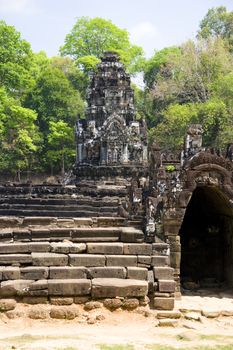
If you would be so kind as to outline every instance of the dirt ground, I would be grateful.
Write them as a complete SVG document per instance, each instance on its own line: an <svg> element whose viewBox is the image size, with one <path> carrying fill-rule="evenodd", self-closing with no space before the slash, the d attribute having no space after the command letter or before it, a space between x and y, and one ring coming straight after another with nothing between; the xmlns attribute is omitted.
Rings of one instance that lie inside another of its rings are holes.
<svg viewBox="0 0 233 350"><path fill-rule="evenodd" d="M79 316L72 321L52 319L36 320L24 316L26 311L34 306L19 305L16 309L17 317L10 319L2 313L0 319L0 350L29 350L33 349L40 350L136 350L171 350L179 348L188 349L228 350L233 349L233 294L225 292L217 294L206 293L202 295L186 295L176 302L176 310L182 310L182 317L176 321L174 327L160 327L155 309L142 314L142 309L131 311L118 310L111 312L104 308L97 309L87 312L82 309ZM90 324L86 320L96 319L96 315L98 320ZM46 305L41 305L41 308L46 308Z"/></svg>

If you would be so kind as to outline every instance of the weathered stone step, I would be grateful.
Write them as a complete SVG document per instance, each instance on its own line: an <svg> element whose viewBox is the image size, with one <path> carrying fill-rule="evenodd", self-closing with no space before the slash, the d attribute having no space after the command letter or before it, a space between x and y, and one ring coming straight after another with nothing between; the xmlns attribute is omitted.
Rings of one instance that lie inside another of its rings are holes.
<svg viewBox="0 0 233 350"><path fill-rule="evenodd" d="M70 228L48 227L44 228L39 226L38 228L22 229L19 228L15 230L6 229L0 230L0 241L4 242L19 241L61 241L65 239L74 242L84 242L93 241L98 242L119 241L129 243L138 242L143 242L144 236L142 231L131 227L90 227Z"/></svg>
<svg viewBox="0 0 233 350"><path fill-rule="evenodd" d="M39 214L41 216L50 216L69 217L69 218L74 217L84 217L103 216L103 212L91 211L86 211L84 212L80 210L70 211L60 211L60 212L53 210L40 210L38 214L38 211L39 210L28 210L24 209L20 210L14 209L0 209L0 215L7 216L7 215L18 216L36 216ZM104 216L108 216L109 217L118 215L118 213L110 212L104 212Z"/></svg>
<svg viewBox="0 0 233 350"><path fill-rule="evenodd" d="M91 205L95 207L104 206L116 206L118 203L118 199L112 198L105 198L107 197L99 198L83 197L79 196L75 199L69 198L35 198L29 198L9 197L5 198L0 198L0 205L7 204L14 204L37 205L35 204L42 205L76 205Z"/></svg>
<svg viewBox="0 0 233 350"><path fill-rule="evenodd" d="M38 211L38 212L46 210L46 211L65 212L70 211L74 212L78 211L89 212L96 212L104 214L106 212L118 212L118 206L102 206L104 207L98 206L100 207L94 206L94 207L90 205L89 206L85 205L54 205L35 204L37 205L31 204L19 204L13 203L11 204L0 204L0 211L3 210L21 210L34 211Z"/></svg>
<svg viewBox="0 0 233 350"><path fill-rule="evenodd" d="M108 279L109 278L97 278L92 280L84 279L62 279L40 280L36 281L30 280L10 280L1 282L0 293L0 297L6 297L43 296L83 296L90 295L94 298L131 297L142 297L147 295L148 289L148 282L136 280L112 278Z"/></svg>

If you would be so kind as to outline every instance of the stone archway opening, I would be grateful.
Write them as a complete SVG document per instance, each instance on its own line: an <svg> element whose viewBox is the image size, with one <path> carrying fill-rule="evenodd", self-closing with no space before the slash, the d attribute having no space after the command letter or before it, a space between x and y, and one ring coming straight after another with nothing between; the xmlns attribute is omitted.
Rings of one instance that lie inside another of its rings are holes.
<svg viewBox="0 0 233 350"><path fill-rule="evenodd" d="M181 283L184 287L187 284L206 288L213 287L233 286L233 212L232 205L227 197L218 187L205 185L196 187L188 204L180 231L181 247L181 264L180 269L181 279Z"/></svg>

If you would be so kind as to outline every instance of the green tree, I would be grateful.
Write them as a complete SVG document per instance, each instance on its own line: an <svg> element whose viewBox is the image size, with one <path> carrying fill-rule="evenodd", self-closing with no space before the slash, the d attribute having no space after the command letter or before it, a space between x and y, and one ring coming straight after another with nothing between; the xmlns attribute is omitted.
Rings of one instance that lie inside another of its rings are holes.
<svg viewBox="0 0 233 350"><path fill-rule="evenodd" d="M1 170L6 170L17 174L18 180L20 180L20 172L25 169L29 169L40 143L40 136L37 128L35 124L37 117L36 113L29 109L21 107L18 102L11 97L8 96L4 88L0 88L0 145L1 149L0 162L0 166Z"/></svg>
<svg viewBox="0 0 233 350"><path fill-rule="evenodd" d="M56 122L50 121L49 130L48 140L49 148L47 152L47 156L51 163L51 173L53 168L60 168L62 175L64 175L66 166L71 166L74 162L75 156L74 133L74 129L69 126L66 122L61 120ZM60 163L60 167L59 166Z"/></svg>
<svg viewBox="0 0 233 350"><path fill-rule="evenodd" d="M206 15L203 19L200 24L200 29L198 33L198 36L203 38L216 37L220 36L224 39L225 39L229 46L232 51L233 49L233 12L228 12L226 8L227 7L222 6L218 7L209 9Z"/></svg>
<svg viewBox="0 0 233 350"><path fill-rule="evenodd" d="M66 37L64 46L62 46L60 50L62 54L71 56L76 62L79 65L86 71L94 68L98 62L104 51L117 51L122 60L131 71L139 70L142 64L143 51L142 48L131 44L129 39L129 35L127 31L119 28L110 21L97 17L96 18L80 17L77 20L71 31Z"/></svg>
<svg viewBox="0 0 233 350"><path fill-rule="evenodd" d="M4 21L0 21L0 86L5 86L6 90L13 96L17 97L21 97L27 90L31 88L34 82L30 72L31 67L33 60L33 54L30 47L30 44L26 41L22 39L20 33L16 31L14 27L7 25Z"/></svg>

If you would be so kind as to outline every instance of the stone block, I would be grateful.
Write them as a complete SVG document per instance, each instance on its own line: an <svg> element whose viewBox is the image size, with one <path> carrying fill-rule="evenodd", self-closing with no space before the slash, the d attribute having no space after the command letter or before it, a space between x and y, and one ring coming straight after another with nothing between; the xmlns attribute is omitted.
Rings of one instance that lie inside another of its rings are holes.
<svg viewBox="0 0 233 350"><path fill-rule="evenodd" d="M166 243L153 243L152 246L152 251L153 255L161 255L159 256L166 255L164 256L168 255L169 251L169 245Z"/></svg>
<svg viewBox="0 0 233 350"><path fill-rule="evenodd" d="M23 220L17 217L7 216L1 216L0 219L0 226L1 230L2 228L15 227L16 227L20 225L22 221Z"/></svg>
<svg viewBox="0 0 233 350"><path fill-rule="evenodd" d="M63 254L49 253L32 253L32 264L35 266L66 266L68 263L68 256Z"/></svg>
<svg viewBox="0 0 233 350"><path fill-rule="evenodd" d="M69 254L69 264L73 266L77 266L94 267L105 266L105 256L101 255L81 254Z"/></svg>
<svg viewBox="0 0 233 350"><path fill-rule="evenodd" d="M176 282L171 280L159 280L158 283L159 292L175 292Z"/></svg>
<svg viewBox="0 0 233 350"><path fill-rule="evenodd" d="M29 251L28 244L26 243L8 243L10 244L6 244L0 245L0 254L5 254L20 253L28 253Z"/></svg>
<svg viewBox="0 0 233 350"><path fill-rule="evenodd" d="M68 254L70 250L70 247L71 243L61 242L56 242L58 243L53 242L52 244L51 242L51 252L54 253L59 253Z"/></svg>
<svg viewBox="0 0 233 350"><path fill-rule="evenodd" d="M76 317L80 315L79 308L78 310L77 306L73 305L74 306L53 306L50 311L50 316L51 318L60 319L72 320Z"/></svg>
<svg viewBox="0 0 233 350"><path fill-rule="evenodd" d="M74 223L74 226L77 227L83 227L90 226L90 228L93 224L93 222L92 218L75 218L73 219Z"/></svg>
<svg viewBox="0 0 233 350"><path fill-rule="evenodd" d="M159 327L176 327L180 324L179 323L177 319L173 319L167 318L165 319L160 319L159 322Z"/></svg>
<svg viewBox="0 0 233 350"><path fill-rule="evenodd" d="M27 297L23 297L21 302L27 304L35 305L40 304L47 304L48 302L48 298L45 296L40 296L42 297L38 296L39 297L25 296Z"/></svg>
<svg viewBox="0 0 233 350"><path fill-rule="evenodd" d="M158 311L157 314L157 318L162 319L166 318L173 319L177 319L181 318L182 315L180 311L176 310L172 311L174 310L165 310L161 311Z"/></svg>
<svg viewBox="0 0 233 350"><path fill-rule="evenodd" d="M87 276L87 269L84 267L75 267L66 266L62 267L50 267L49 271L49 278L52 279L85 279Z"/></svg>
<svg viewBox="0 0 233 350"><path fill-rule="evenodd" d="M109 266L125 266L123 267L132 266L137 266L137 256L123 255L110 255L106 256L106 265Z"/></svg>
<svg viewBox="0 0 233 350"><path fill-rule="evenodd" d="M24 279L36 280L47 279L49 274L49 270L48 267L35 267L32 266L23 268L20 269L21 273L21 278Z"/></svg>
<svg viewBox="0 0 233 350"><path fill-rule="evenodd" d="M173 268L167 267L155 267L153 268L154 274L154 276L156 280L173 280L174 271Z"/></svg>
<svg viewBox="0 0 233 350"><path fill-rule="evenodd" d="M44 280L39 280L34 282L30 284L29 289L31 291L44 290L48 289L48 280L46 279L42 279Z"/></svg>
<svg viewBox="0 0 233 350"><path fill-rule="evenodd" d="M105 278L97 278L92 280L92 291L91 293L93 298L103 298L124 297L138 297L147 295L148 289L148 283L145 281L127 279Z"/></svg>
<svg viewBox="0 0 233 350"><path fill-rule="evenodd" d="M181 257L181 253L179 252L171 252L170 255L170 265L174 268L179 268L180 266Z"/></svg>
<svg viewBox="0 0 233 350"><path fill-rule="evenodd" d="M149 293L155 292L154 291L154 282L155 284L154 274L152 270L148 270L148 287Z"/></svg>
<svg viewBox="0 0 233 350"><path fill-rule="evenodd" d="M2 280L16 280L20 279L20 271L19 267L5 267L2 271Z"/></svg>
<svg viewBox="0 0 233 350"><path fill-rule="evenodd" d="M66 297L68 298L62 297L50 297L50 303L53 305L71 305L74 301L72 297Z"/></svg>
<svg viewBox="0 0 233 350"><path fill-rule="evenodd" d="M31 254L1 254L0 257L0 264L8 265L19 264L28 264L32 262L32 259Z"/></svg>
<svg viewBox="0 0 233 350"><path fill-rule="evenodd" d="M32 242L28 243L29 248L29 252L49 252L50 250L50 246L49 242Z"/></svg>
<svg viewBox="0 0 233 350"><path fill-rule="evenodd" d="M155 297L154 300L154 308L160 310L173 310L174 306L174 298L167 298L159 297Z"/></svg>
<svg viewBox="0 0 233 350"><path fill-rule="evenodd" d="M148 271L147 268L133 267L127 267L127 277L128 279L143 280L147 280L148 275Z"/></svg>
<svg viewBox="0 0 233 350"><path fill-rule="evenodd" d="M169 259L168 256L152 256L151 259L151 265L154 266L160 267L164 266L168 266Z"/></svg>
<svg viewBox="0 0 233 350"><path fill-rule="evenodd" d="M1 230L0 235L0 241L3 242L11 242L13 238L13 234L12 230L8 229L3 229L5 230Z"/></svg>
<svg viewBox="0 0 233 350"><path fill-rule="evenodd" d="M31 231L31 237L32 241L50 241L50 230L45 228L32 228Z"/></svg>
<svg viewBox="0 0 233 350"><path fill-rule="evenodd" d="M139 243L143 242L144 238L144 235L142 231L131 227L124 227L126 228L122 228L122 231L120 236L120 240L121 242L130 243Z"/></svg>
<svg viewBox="0 0 233 350"><path fill-rule="evenodd" d="M24 226L35 225L45 226L46 225L50 225L56 221L56 218L54 217L41 217L37 216L35 217L25 217L23 220L23 224Z"/></svg>
<svg viewBox="0 0 233 350"><path fill-rule="evenodd" d="M29 230L25 229L18 229L13 231L13 237L14 241L19 241L17 240L28 242L31 240L31 232Z"/></svg>
<svg viewBox="0 0 233 350"><path fill-rule="evenodd" d="M111 267L93 267L88 269L88 278L92 278L90 279L97 278L126 278L126 269L123 267L119 267L113 266Z"/></svg>
<svg viewBox="0 0 233 350"><path fill-rule="evenodd" d="M75 227L74 226L74 220L72 219L57 219L57 223L56 221L58 227L67 228Z"/></svg>
<svg viewBox="0 0 233 350"><path fill-rule="evenodd" d="M71 243L70 247L69 252L74 254L81 253L86 251L86 244L84 243Z"/></svg>
<svg viewBox="0 0 233 350"><path fill-rule="evenodd" d="M111 242L113 243L87 243L87 252L90 254L107 254L112 255L110 254L116 255L123 254L123 243Z"/></svg>
<svg viewBox="0 0 233 350"><path fill-rule="evenodd" d="M131 243L129 244L124 244L124 254L131 255L151 255L152 253L152 246L151 244L141 243Z"/></svg>
<svg viewBox="0 0 233 350"><path fill-rule="evenodd" d="M56 279L52 280L48 280L48 287L49 295L52 296L57 296L55 295L64 296L78 296L89 295L91 291L91 281L86 279L68 279L64 280L60 279Z"/></svg>
<svg viewBox="0 0 233 350"><path fill-rule="evenodd" d="M9 280L7 281L1 282L0 295L2 297L9 297L14 296L21 295L26 291L24 290L28 290L29 286L35 281L31 280Z"/></svg>
<svg viewBox="0 0 233 350"><path fill-rule="evenodd" d="M140 255L139 254L137 258L138 260L138 266L143 267L147 267L151 266L151 256Z"/></svg>
<svg viewBox="0 0 233 350"><path fill-rule="evenodd" d="M0 299L0 312L5 312L10 310L14 310L16 306L17 305L15 300L13 299Z"/></svg>

